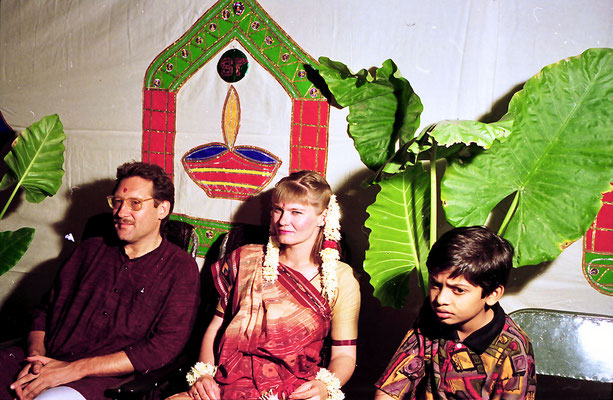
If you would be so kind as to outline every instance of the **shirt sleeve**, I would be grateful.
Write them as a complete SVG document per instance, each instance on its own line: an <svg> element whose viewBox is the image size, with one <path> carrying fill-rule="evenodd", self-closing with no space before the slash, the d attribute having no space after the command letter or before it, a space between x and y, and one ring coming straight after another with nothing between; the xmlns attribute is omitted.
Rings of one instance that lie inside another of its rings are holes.
<svg viewBox="0 0 613 400"><path fill-rule="evenodd" d="M423 350L423 340L420 342L420 336L412 328L407 334L382 375L375 384L376 387L395 399L408 398L413 398L418 384L425 375L425 366Z"/></svg>
<svg viewBox="0 0 613 400"><path fill-rule="evenodd" d="M180 353L189 337L196 317L200 293L200 282L198 268L195 261L186 253L174 258L172 264L168 270L172 275L172 279L168 279L169 290L163 294L166 298L163 306L156 317L152 328L144 339L127 346L124 350L136 371L141 372L159 368L171 361Z"/></svg>
<svg viewBox="0 0 613 400"><path fill-rule="evenodd" d="M32 314L32 319L30 329L32 331L46 331L48 314L50 311L51 304L55 304L56 308L61 309L66 301L68 293L72 292L76 284L79 271L86 256L86 251L83 245L79 245L70 257L62 267L54 279L53 285L49 291L43 296L41 302L34 310Z"/></svg>
<svg viewBox="0 0 613 400"><path fill-rule="evenodd" d="M535 396L536 382L536 374L534 358L531 344L526 335L523 341L516 338L512 340L506 349L512 349L505 359L502 366L502 370L497 381L496 393L500 393L500 399L511 400L534 400Z"/></svg>
<svg viewBox="0 0 613 400"><path fill-rule="evenodd" d="M358 320L361 300L359 283L353 274L352 267L340 261L337 269L338 279L338 295L332 307L331 314L332 320L331 331L332 345L355 345L358 333Z"/></svg>

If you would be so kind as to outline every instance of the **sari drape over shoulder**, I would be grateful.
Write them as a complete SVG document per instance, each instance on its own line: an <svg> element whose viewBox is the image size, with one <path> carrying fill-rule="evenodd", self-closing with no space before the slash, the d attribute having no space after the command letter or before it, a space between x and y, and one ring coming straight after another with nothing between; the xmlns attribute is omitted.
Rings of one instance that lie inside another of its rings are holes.
<svg viewBox="0 0 613 400"><path fill-rule="evenodd" d="M313 379L317 373L323 341L330 331L331 309L318 290L301 274L280 264L278 279L272 283L264 281L262 275L263 245L247 245L236 250L225 265L217 264L213 267L214 281L221 296L220 303L226 328L219 342L219 369L214 379L219 383L223 399L256 399L271 390L281 398L290 394L303 383Z"/></svg>

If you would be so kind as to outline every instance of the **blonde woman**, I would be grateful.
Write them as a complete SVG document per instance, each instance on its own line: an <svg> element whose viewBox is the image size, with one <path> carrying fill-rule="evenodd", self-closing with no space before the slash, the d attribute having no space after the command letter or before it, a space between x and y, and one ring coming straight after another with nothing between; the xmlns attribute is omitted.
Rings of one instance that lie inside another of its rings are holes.
<svg viewBox="0 0 613 400"><path fill-rule="evenodd" d="M189 391L171 397L171 399L343 399L341 386L349 380L355 368L356 354L357 324L360 302L359 286L350 266L339 261L337 243L340 239L339 225L340 211L328 184L317 172L301 171L282 179L273 191L269 242L265 248L261 245L246 245L232 253L228 262L213 266L214 281L221 297L216 313L203 338L198 362L188 374ZM327 369L318 367L323 341L330 333L332 341L330 360Z"/></svg>

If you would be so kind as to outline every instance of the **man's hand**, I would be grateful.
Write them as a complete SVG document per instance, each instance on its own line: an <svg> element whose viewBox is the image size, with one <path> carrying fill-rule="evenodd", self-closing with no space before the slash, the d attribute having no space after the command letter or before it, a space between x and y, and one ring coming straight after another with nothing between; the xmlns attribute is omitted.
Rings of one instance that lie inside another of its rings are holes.
<svg viewBox="0 0 613 400"><path fill-rule="evenodd" d="M42 367L42 362L35 362L31 363L28 363L20 372L17 377L17 381L21 381L24 382L20 385L16 385L17 383L16 381L11 387L16 393L19 398L22 398L22 390L27 384L27 383L36 378L40 371Z"/></svg>
<svg viewBox="0 0 613 400"><path fill-rule="evenodd" d="M54 387L80 379L83 377L78 368L73 363L61 361L42 356L33 356L26 359L30 364L18 375L18 379L10 387L14 390L20 400L30 400L34 398L47 388Z"/></svg>
<svg viewBox="0 0 613 400"><path fill-rule="evenodd" d="M215 400L221 398L219 386L210 375L203 375L194 383L188 392L192 399L201 400Z"/></svg>

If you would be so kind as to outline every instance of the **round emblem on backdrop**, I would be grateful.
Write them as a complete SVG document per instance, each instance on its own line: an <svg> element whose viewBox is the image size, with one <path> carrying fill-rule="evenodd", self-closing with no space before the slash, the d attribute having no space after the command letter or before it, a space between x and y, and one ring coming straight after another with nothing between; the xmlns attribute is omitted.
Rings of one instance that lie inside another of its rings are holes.
<svg viewBox="0 0 613 400"><path fill-rule="evenodd" d="M237 49L232 49L225 52L221 57L217 65L217 70L220 77L225 81L229 83L239 82L246 75L248 68L248 58L243 52Z"/></svg>
<svg viewBox="0 0 613 400"><path fill-rule="evenodd" d="M224 20L228 20L230 18L231 14L229 10L228 9L224 9L222 12L222 17Z"/></svg>

